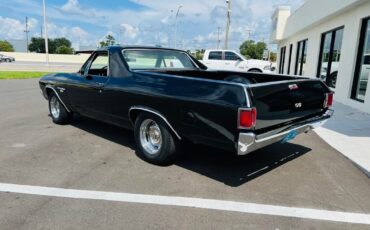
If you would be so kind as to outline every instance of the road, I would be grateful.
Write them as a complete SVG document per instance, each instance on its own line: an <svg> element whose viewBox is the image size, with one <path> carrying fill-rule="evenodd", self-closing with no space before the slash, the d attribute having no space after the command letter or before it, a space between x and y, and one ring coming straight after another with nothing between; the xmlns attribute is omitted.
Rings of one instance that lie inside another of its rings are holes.
<svg viewBox="0 0 370 230"><path fill-rule="evenodd" d="M47 101L41 96L36 79L28 80L0 80L0 223L1 229L165 229L367 229L369 225L357 224L350 218L337 221L325 221L326 216L336 217L329 211L336 211L348 213L370 214L370 180L344 157L329 146L314 133L300 136L290 144L276 144L243 157L239 157L220 151L204 147L188 147L187 152L174 165L166 167L153 166L139 159L135 154L135 146L132 132L85 118L77 117L71 125L58 126L52 123L48 114ZM238 202L233 208L246 207L243 211L229 211L222 205L212 210L212 205L223 204L224 200ZM310 210L308 215L317 215L317 218L294 218L296 208L305 208ZM275 205L280 214L267 215L269 209L267 205ZM188 200L184 198L204 198L201 200ZM191 203L181 204L181 198ZM129 199L132 193L136 198ZM15 191L7 192L9 187ZM41 186L30 188L25 186ZM253 205L259 206L252 210Z"/></svg>

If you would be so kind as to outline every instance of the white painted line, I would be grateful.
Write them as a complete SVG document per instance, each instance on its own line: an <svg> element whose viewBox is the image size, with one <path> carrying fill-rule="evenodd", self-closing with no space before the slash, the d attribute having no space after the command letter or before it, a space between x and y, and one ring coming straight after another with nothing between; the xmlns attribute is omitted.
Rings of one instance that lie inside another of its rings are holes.
<svg viewBox="0 0 370 230"><path fill-rule="evenodd" d="M49 187L32 186L0 183L0 192L6 192L55 197L81 199L87 199L113 201L146 204L166 205L217 210L239 212L243 213L268 215L288 217L292 217L309 219L331 221L361 224L365 224L370 225L370 214L343 212L303 208L289 207L239 202L208 199L151 195L123 193L83 190L68 189Z"/></svg>

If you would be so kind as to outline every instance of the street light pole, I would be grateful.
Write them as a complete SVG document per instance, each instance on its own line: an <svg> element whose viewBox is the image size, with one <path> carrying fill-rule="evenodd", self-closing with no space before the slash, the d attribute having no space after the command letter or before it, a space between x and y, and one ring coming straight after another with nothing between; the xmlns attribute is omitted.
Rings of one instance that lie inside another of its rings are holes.
<svg viewBox="0 0 370 230"><path fill-rule="evenodd" d="M177 44L177 26L178 18L180 10L182 7L182 6L181 4L178 8L175 19L175 26L174 41L174 48L176 48Z"/></svg>
<svg viewBox="0 0 370 230"><path fill-rule="evenodd" d="M46 61L46 63L49 67L49 57L48 40L48 33L47 26L46 11L46 7L45 0L43 0L43 14L44 26L45 42Z"/></svg>
<svg viewBox="0 0 370 230"><path fill-rule="evenodd" d="M228 5L227 17L227 21L225 35L225 49L228 49L228 45L229 33L231 21L231 0L226 0L226 2Z"/></svg>

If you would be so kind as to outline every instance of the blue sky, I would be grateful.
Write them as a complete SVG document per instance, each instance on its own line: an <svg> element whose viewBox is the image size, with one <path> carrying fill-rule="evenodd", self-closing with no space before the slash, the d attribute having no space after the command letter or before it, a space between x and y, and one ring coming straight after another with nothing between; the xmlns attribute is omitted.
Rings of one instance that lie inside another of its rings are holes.
<svg viewBox="0 0 370 230"><path fill-rule="evenodd" d="M217 43L217 27L221 27L221 40L224 36L225 21L227 6L225 0L103 0L47 0L47 10L49 37L67 37L75 44L94 46L109 33L123 44L131 44L174 46L174 20L177 8L182 5L178 22L177 47L186 49L205 48L215 48ZM231 48L237 49L241 42L249 38L256 40L268 40L271 28L271 14L277 5L288 5L296 10L305 0L232 0L232 15L230 43ZM42 24L42 0L0 0L0 39L24 39L25 16L29 16L30 36L40 36Z"/></svg>

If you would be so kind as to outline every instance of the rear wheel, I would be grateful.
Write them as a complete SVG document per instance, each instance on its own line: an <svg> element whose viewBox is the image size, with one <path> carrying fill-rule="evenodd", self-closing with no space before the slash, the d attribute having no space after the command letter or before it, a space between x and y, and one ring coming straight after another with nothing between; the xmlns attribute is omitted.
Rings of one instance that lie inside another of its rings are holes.
<svg viewBox="0 0 370 230"><path fill-rule="evenodd" d="M148 162L159 165L166 165L172 163L176 155L176 140L175 138L164 121L156 116L148 113L140 113L135 122L134 134L137 147L137 152L138 156Z"/></svg>
<svg viewBox="0 0 370 230"><path fill-rule="evenodd" d="M54 92L51 92L49 96L49 111L51 116L54 123L59 124L64 124L68 123L71 119L72 118L72 114L66 110L59 99Z"/></svg>

